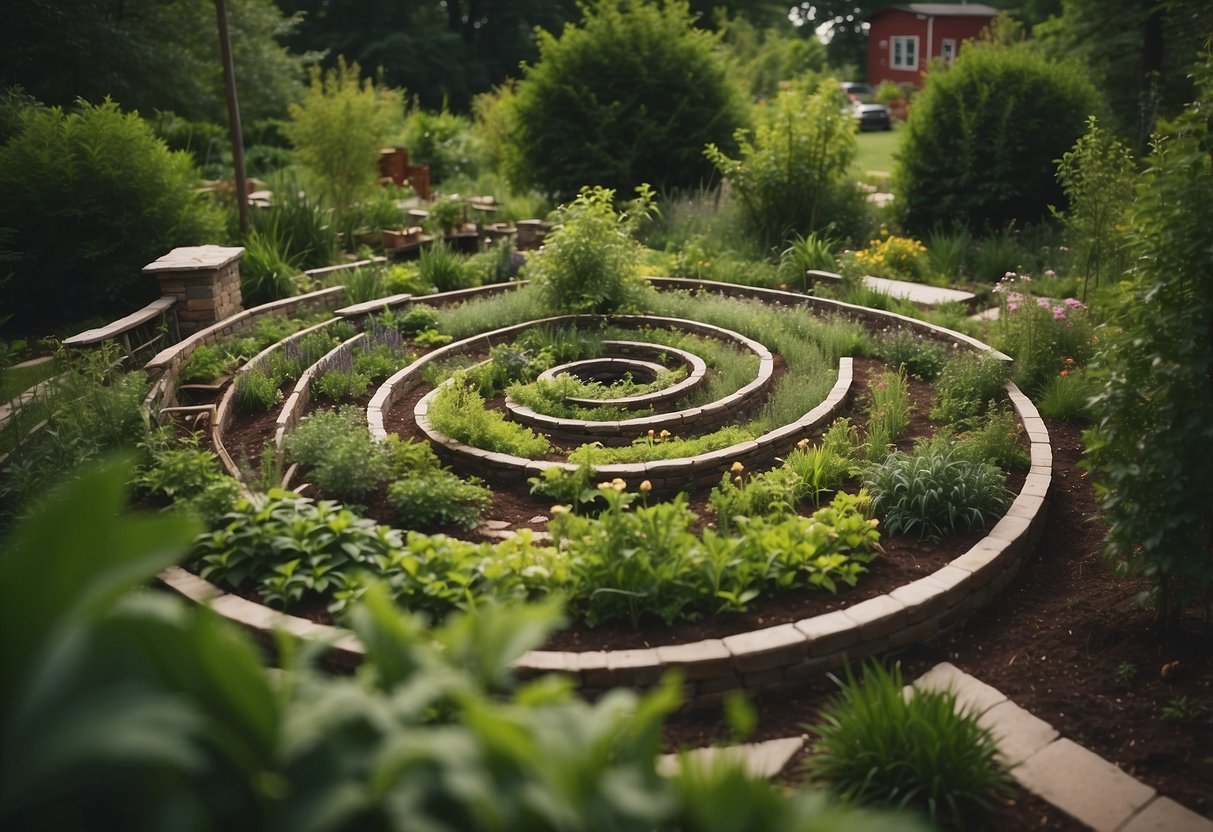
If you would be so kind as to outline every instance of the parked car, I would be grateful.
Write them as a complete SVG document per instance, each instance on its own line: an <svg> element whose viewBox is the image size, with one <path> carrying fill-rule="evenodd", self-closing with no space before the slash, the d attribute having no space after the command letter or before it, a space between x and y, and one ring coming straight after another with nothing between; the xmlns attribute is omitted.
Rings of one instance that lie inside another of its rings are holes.
<svg viewBox="0 0 1213 832"><path fill-rule="evenodd" d="M847 98L850 112L860 131L879 130L892 130L892 122L888 108L884 105L875 102L874 92L870 86L861 82L844 82L839 84Z"/></svg>

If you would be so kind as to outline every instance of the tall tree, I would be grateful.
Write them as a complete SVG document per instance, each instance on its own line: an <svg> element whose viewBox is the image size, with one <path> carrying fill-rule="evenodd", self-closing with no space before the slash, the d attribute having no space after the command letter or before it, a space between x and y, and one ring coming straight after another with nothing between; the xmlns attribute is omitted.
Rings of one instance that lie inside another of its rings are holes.
<svg viewBox="0 0 1213 832"><path fill-rule="evenodd" d="M37 98L49 104L70 106L78 97L95 102L110 96L124 107L150 116L153 110L170 110L189 119L223 121L225 117L223 86L214 4L208 0L19 0L0 32L0 82L20 85ZM229 0L230 25L242 106L248 120L285 114L287 103L302 89L302 57L290 54L279 42L292 26L271 0Z"/></svg>
<svg viewBox="0 0 1213 832"><path fill-rule="evenodd" d="M1178 114L1195 93L1189 73L1213 31L1213 5L1206 0L1063 0L1063 14L1036 28L1034 35L1054 53L1080 57L1086 62L1097 85L1105 92L1116 129L1144 152L1159 117L1167 118Z"/></svg>

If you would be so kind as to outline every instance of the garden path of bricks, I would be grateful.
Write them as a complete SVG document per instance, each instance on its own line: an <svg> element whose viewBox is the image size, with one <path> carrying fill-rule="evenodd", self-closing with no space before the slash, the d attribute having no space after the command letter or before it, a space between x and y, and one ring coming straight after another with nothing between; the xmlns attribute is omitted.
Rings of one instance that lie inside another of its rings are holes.
<svg viewBox="0 0 1213 832"><path fill-rule="evenodd" d="M1052 726L1016 705L999 691L945 662L935 666L913 682L913 687L930 690L953 690L957 697L957 709L966 709L977 715L980 723L991 731L1015 779L1023 787L1096 832L1213 832L1213 822L1165 797L1092 752L1061 736ZM706 760L721 755L740 755L750 774L770 779L779 774L804 747L808 737L796 736L747 745L719 748L703 748L687 752L692 758ZM667 755L659 761L659 769L670 773L677 765L677 755Z"/></svg>

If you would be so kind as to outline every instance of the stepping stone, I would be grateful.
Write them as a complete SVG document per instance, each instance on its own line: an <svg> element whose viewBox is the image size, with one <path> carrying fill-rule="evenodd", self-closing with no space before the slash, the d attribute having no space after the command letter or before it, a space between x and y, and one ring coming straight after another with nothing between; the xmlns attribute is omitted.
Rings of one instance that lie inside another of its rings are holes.
<svg viewBox="0 0 1213 832"><path fill-rule="evenodd" d="M491 530L503 530L508 528L511 524L510 522L501 520L485 520L482 525L483 528Z"/></svg>
<svg viewBox="0 0 1213 832"><path fill-rule="evenodd" d="M1007 701L1007 697L996 689L963 672L950 663L944 662L933 667L914 682L915 688L941 691L952 690L957 696L957 710L967 709L971 713L981 715L995 706Z"/></svg>
<svg viewBox="0 0 1213 832"><path fill-rule="evenodd" d="M692 765L707 765L720 758L740 758L748 774L754 777L770 779L782 772L792 758L804 747L805 737L790 737L759 743L725 747L710 747L691 750L683 754ZM668 754L660 757L657 762L657 772L670 777L678 771L680 759L679 754Z"/></svg>
<svg viewBox="0 0 1213 832"><path fill-rule="evenodd" d="M1058 739L1012 770L1012 775L1026 788L1098 832L1114 832L1155 797L1155 790L1143 784L1099 756L1067 739Z"/></svg>
<svg viewBox="0 0 1213 832"><path fill-rule="evenodd" d="M1059 737L1059 733L1054 727L1012 702L1007 700L990 708L979 716L978 723L989 730L993 736L1004 760L1008 766L1018 765Z"/></svg>
<svg viewBox="0 0 1213 832"><path fill-rule="evenodd" d="M972 292L936 287L917 283L870 276L866 276L861 280L867 288L897 298L907 300L917 305L934 306L952 302L957 302L968 305L976 298Z"/></svg>
<svg viewBox="0 0 1213 832"><path fill-rule="evenodd" d="M1119 828L1117 832L1213 832L1213 821L1199 815L1168 798L1159 797L1149 803L1126 823Z"/></svg>

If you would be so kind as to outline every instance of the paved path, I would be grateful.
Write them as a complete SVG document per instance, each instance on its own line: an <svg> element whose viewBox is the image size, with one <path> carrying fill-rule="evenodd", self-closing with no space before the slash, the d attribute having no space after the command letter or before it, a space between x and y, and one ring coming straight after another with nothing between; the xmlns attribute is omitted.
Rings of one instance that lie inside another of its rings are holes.
<svg viewBox="0 0 1213 832"><path fill-rule="evenodd" d="M1020 785L1096 832L1213 832L1213 822L1163 796L1099 756L1061 736L1054 727L1021 708L997 690L948 663L940 663L917 679L912 687L934 690L953 690L957 695L957 708L968 708L992 734ZM799 736L722 749L708 748L687 752L692 758L709 759L723 755L739 755L753 776L772 777L780 772L805 745L807 737ZM676 755L668 755L659 762L659 770L669 772L676 766Z"/></svg>

